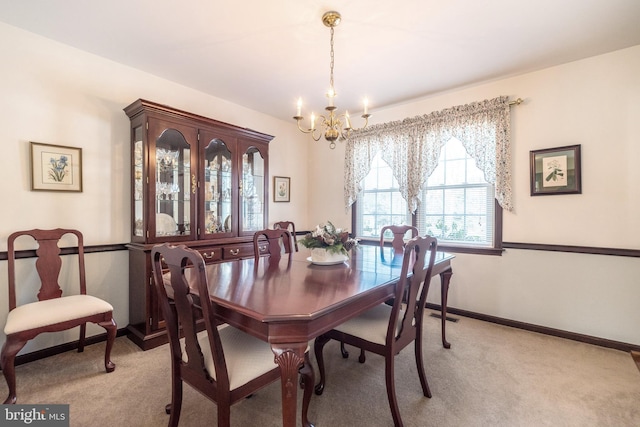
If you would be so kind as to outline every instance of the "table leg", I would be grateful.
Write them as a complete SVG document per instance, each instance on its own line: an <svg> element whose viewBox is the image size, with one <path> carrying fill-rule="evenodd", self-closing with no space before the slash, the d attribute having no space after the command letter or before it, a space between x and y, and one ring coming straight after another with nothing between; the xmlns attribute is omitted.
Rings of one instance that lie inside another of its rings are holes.
<svg viewBox="0 0 640 427"><path fill-rule="evenodd" d="M275 362L279 365L281 373L282 405L283 427L296 427L298 375L299 369L304 361L304 354L308 344L306 341L305 343L285 344L271 344L275 357ZM306 419L305 424L310 425Z"/></svg>
<svg viewBox="0 0 640 427"><path fill-rule="evenodd" d="M441 325L442 341L443 347L448 349L452 346L446 339L446 327L447 305L448 293L450 281L453 272L451 268L450 268L440 273L441 285Z"/></svg>

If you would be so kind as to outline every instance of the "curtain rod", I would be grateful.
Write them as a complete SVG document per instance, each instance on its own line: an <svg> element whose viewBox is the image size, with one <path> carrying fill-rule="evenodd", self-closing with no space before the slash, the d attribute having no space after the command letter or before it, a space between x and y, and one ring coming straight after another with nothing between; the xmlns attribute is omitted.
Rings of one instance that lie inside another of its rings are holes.
<svg viewBox="0 0 640 427"><path fill-rule="evenodd" d="M517 98L516 100L510 101L508 105L511 106L515 105L519 105L525 101L521 98Z"/></svg>

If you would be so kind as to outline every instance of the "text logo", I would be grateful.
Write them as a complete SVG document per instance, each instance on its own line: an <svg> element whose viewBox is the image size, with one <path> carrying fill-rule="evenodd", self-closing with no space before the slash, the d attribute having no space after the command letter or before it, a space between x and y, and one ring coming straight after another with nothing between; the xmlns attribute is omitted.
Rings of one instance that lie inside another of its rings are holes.
<svg viewBox="0 0 640 427"><path fill-rule="evenodd" d="M69 427L69 404L37 405L20 405L1 405L0 412L0 427L19 426L56 427Z"/></svg>

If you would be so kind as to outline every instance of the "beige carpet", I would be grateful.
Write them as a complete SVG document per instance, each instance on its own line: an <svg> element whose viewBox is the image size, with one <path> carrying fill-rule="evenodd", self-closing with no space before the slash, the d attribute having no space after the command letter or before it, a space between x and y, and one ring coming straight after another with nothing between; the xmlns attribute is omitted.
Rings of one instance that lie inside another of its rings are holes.
<svg viewBox="0 0 640 427"><path fill-rule="evenodd" d="M577 426L640 426L640 373L631 355L627 353L497 325L463 317L456 323L448 323L448 339L453 344L450 350L443 349L440 342L439 320L427 316L425 336L425 364L433 398L423 398L411 351L408 347L396 359L396 382L400 408L406 426ZM168 349L166 345L143 353L124 336L116 340L112 359L118 366L113 373L105 375L102 364L104 343L89 346L83 354L69 352L17 367L18 385L18 403L70 403L71 426L165 426L169 420L163 408L170 400L170 383ZM324 394L312 397L310 417L317 427L371 426L393 426L386 398L382 358L370 354L365 364L358 363L356 349L348 360L341 358L337 343L333 342L324 347L329 379ZM276 383L232 407L232 425L237 427L258 426L281 426L280 407L280 384ZM215 425L215 405L186 386L181 426ZM3 399L8 392L3 380L0 389Z"/></svg>

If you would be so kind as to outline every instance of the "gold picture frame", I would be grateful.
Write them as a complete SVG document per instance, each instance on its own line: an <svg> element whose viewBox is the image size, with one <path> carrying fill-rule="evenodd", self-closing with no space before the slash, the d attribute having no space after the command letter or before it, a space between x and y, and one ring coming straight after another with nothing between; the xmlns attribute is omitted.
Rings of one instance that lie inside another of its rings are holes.
<svg viewBox="0 0 640 427"><path fill-rule="evenodd" d="M290 202L290 178L288 177L274 176L273 193L274 202Z"/></svg>
<svg viewBox="0 0 640 427"><path fill-rule="evenodd" d="M55 191L82 192L82 150L81 148L31 142L30 147L31 181L31 191Z"/></svg>

